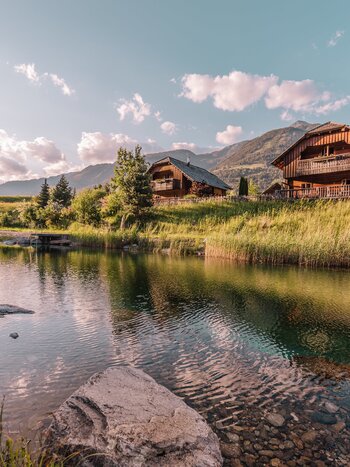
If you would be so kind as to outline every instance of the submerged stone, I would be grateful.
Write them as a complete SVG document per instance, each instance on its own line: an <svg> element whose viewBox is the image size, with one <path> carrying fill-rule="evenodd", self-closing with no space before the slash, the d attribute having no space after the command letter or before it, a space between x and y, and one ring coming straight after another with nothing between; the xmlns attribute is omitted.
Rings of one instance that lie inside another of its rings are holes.
<svg viewBox="0 0 350 467"><path fill-rule="evenodd" d="M113 367L91 377L89 381L78 389L56 412L46 435L46 445L48 449L65 456L77 453L72 463L87 467L98 465L105 466L166 466L183 467L200 466L215 467L223 465L218 438L200 415L181 400L142 371L131 367Z"/></svg>
<svg viewBox="0 0 350 467"><path fill-rule="evenodd" d="M283 426L285 422L285 418L280 414L276 413L270 413L266 418L269 423L275 427L279 427Z"/></svg>
<svg viewBox="0 0 350 467"><path fill-rule="evenodd" d="M329 413L317 411L313 413L311 419L315 422L328 425L336 424L337 423L337 419L335 415Z"/></svg>
<svg viewBox="0 0 350 467"><path fill-rule="evenodd" d="M10 337L14 339L17 339L19 336L20 335L16 332L13 332L9 334L9 338Z"/></svg>
<svg viewBox="0 0 350 467"><path fill-rule="evenodd" d="M326 401L324 404L324 406L327 412L332 413L330 414L334 414L339 411L339 407L333 403L329 401Z"/></svg>

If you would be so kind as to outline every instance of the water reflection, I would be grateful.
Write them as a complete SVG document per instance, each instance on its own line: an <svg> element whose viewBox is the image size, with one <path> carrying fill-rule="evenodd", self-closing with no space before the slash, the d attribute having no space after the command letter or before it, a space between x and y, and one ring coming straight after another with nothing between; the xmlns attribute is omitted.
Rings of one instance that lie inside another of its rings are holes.
<svg viewBox="0 0 350 467"><path fill-rule="evenodd" d="M0 392L7 394L6 419L11 429L31 428L42 420L91 374L111 364L129 363L141 367L196 408L216 427L224 429L236 425L247 411L298 410L322 397L337 398L337 403L348 410L350 389L348 385L350 357L350 274L343 271L317 271L289 268L238 266L225 261L141 255L73 251L64 253L33 253L29 250L0 249L0 303L10 303L36 310L36 315L7 317L0 320ZM20 333L20 339L13 341L7 337L12 330Z"/></svg>

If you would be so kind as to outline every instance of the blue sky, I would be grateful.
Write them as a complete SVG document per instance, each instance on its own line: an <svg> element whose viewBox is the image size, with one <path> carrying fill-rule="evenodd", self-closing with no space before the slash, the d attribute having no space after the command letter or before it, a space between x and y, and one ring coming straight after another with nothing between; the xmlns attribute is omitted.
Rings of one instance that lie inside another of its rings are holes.
<svg viewBox="0 0 350 467"><path fill-rule="evenodd" d="M113 160L116 146L123 144L131 147L136 141L141 143L146 151L184 147L200 152L202 148L218 147L256 136L269 129L285 126L298 119L319 122L330 120L349 122L350 92L348 55L350 36L347 26L350 4L347 0L317 1L246 0L242 1L176 0L68 0L53 1L29 0L0 0L0 181L54 174L95 163Z"/></svg>

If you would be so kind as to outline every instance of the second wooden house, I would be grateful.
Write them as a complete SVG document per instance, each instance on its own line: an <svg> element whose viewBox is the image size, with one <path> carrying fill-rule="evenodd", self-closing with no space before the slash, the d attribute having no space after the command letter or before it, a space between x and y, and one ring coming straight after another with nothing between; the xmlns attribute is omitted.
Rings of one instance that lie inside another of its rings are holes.
<svg viewBox="0 0 350 467"><path fill-rule="evenodd" d="M187 163L171 157L166 157L152 164L149 170L152 177L152 189L155 197L183 197L189 194L196 194L202 196L222 196L226 195L227 191L232 188L215 175L203 168L193 165L188 161Z"/></svg>

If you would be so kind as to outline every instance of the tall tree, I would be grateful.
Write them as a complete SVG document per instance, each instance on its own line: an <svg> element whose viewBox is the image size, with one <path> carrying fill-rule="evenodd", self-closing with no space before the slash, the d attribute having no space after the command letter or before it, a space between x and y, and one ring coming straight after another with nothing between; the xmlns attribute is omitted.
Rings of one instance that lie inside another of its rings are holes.
<svg viewBox="0 0 350 467"><path fill-rule="evenodd" d="M117 161L114 172L114 176L111 181L112 190L116 191L120 210L122 215L121 224L121 230L125 227L126 221L130 218L141 219L148 210L152 203L151 177L147 170L148 166L143 155L141 146L137 145L133 151L129 151L123 147L118 150Z"/></svg>
<svg viewBox="0 0 350 467"><path fill-rule="evenodd" d="M249 189L248 186L248 181L245 177L241 177L240 179L239 188L239 193L238 191L239 196L247 196L248 194Z"/></svg>
<svg viewBox="0 0 350 467"><path fill-rule="evenodd" d="M58 204L62 207L69 207L72 201L73 197L73 191L69 184L68 180L66 179L65 175L62 175L56 186L54 188L52 192L52 196L51 197L52 201Z"/></svg>
<svg viewBox="0 0 350 467"><path fill-rule="evenodd" d="M38 198L38 205L40 208L44 208L48 205L50 198L50 189L46 178L41 186L41 189Z"/></svg>

